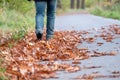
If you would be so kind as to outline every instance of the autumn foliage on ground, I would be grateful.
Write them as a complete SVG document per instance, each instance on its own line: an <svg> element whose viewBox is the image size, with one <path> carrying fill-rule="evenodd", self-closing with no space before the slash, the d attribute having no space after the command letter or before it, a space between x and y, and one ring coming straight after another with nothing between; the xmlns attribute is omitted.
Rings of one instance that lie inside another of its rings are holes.
<svg viewBox="0 0 120 80"><path fill-rule="evenodd" d="M76 65L81 63L80 62L80 61L85 59L89 59L91 57L97 57L109 55L112 56L116 55L117 53L116 51L106 52L91 51L87 48L77 48L78 44L80 45L84 42L90 43L94 43L97 38L99 37L106 41L106 42L110 42L114 39L116 38L120 38L120 26L116 25L109 26L111 27L107 29L103 28L99 30L98 30L100 34L97 34L92 37L88 36L84 36L91 33L88 31L56 31L54 35L54 38L48 41L45 40L45 35L41 41L36 40L36 36L35 36L34 32L29 33L22 39L16 42L14 40L10 40L11 42L8 42L14 44L11 46L13 47L8 47L9 43L5 41L5 43L6 44L1 44L0 48L1 52L0 56L5 58L4 65L6 68L6 75L10 77L13 80L38 80L46 78L58 78L56 72L59 71L74 72L79 71L84 68L88 68L89 67L83 67ZM85 75L80 77L74 78L76 79L80 79L91 80L97 77L101 77L100 75L95 76L95 75ZM73 60L72 64L64 63L60 63L60 61L65 61L68 60ZM97 45L100 46L104 44L102 42L98 42ZM89 68L97 68L94 66L90 67ZM1 39L2 43L4 43L4 40ZM102 76L102 77L106 77L107 76ZM96 30L94 29L93 29L94 31Z"/></svg>

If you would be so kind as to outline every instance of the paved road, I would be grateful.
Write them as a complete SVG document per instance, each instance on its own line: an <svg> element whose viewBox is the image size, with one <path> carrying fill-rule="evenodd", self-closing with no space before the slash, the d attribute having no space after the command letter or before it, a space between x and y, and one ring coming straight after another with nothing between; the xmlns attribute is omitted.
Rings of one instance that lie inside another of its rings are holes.
<svg viewBox="0 0 120 80"><path fill-rule="evenodd" d="M116 20L100 17L89 14L75 14L73 15L67 15L57 16L56 21L56 25L55 30L59 31L62 30L86 30L91 29L93 28L98 29L102 27L108 27L110 25L116 24L120 25L120 21L118 20ZM102 66L102 68L92 69L88 69L80 71L76 73L72 73L58 72L59 77L60 78L56 80L73 80L70 78L74 78L80 75L85 74L91 74L93 72L98 72L105 75L109 75L110 73L110 71L120 71L120 62L119 64L120 58L120 51L119 51L117 55L115 56L107 56L101 57L89 58L91 59L81 61L80 67L81 66ZM97 40L100 41L104 43L104 45L99 48L99 50L102 51L111 51L115 49L116 49L120 50L120 43L120 38L116 39L115 39L113 43L107 43L100 39ZM79 47L87 47L92 50L94 50L98 49L96 46L96 43L92 44L88 44L84 43ZM120 78L97 78L99 79L94 79L97 80L120 80ZM72 61L68 61L68 63L70 62ZM117 43L119 44L114 44ZM52 78L51 80L53 80Z"/></svg>
<svg viewBox="0 0 120 80"><path fill-rule="evenodd" d="M55 30L85 30L94 28L98 28L103 27L114 24L119 24L120 26L120 21L106 18L96 16L89 14L75 14L73 15L67 15L57 16L56 21L56 25Z"/></svg>

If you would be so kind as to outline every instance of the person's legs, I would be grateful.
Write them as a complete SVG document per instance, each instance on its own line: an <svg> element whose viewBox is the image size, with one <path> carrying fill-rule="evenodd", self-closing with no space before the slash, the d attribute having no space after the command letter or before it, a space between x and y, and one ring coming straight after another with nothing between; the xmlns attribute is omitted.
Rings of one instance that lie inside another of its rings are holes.
<svg viewBox="0 0 120 80"><path fill-rule="evenodd" d="M35 1L36 12L36 16L35 21L36 19L36 35L38 39L41 39L42 37L44 24L44 18L45 10L47 3L47 1L45 0L41 0L39 1Z"/></svg>
<svg viewBox="0 0 120 80"><path fill-rule="evenodd" d="M53 33L54 35L54 30L55 18L56 8L57 0L47 0L47 27L46 34L47 32L46 38L48 41L51 37L52 39Z"/></svg>

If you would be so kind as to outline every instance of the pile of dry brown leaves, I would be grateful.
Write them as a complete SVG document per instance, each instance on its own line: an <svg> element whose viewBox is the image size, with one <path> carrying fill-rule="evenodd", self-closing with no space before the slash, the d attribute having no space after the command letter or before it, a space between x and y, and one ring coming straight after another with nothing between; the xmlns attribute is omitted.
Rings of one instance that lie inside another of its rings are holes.
<svg viewBox="0 0 120 80"><path fill-rule="evenodd" d="M16 43L10 48L7 47L2 45L0 48L2 54L1 55L3 58L4 56L6 61L5 62L7 74L8 73L12 75L8 75L13 79L11 80L14 80L14 78L18 78L20 80L39 80L45 78L57 78L56 74L56 71L61 71L75 72L81 70L81 67L76 65L72 65L64 63L61 64L55 61L60 60L82 60L87 59L90 57L102 56L109 55L113 55L117 54L116 52L104 53L105 52L101 53L96 51L94 51L94 54L90 55L88 54L90 53L89 49L85 48L82 48L78 49L76 45L77 43L82 44L83 41L90 42L90 43L95 41L96 37L100 37L107 41L108 42L112 41L112 39L117 38L113 35L116 34L120 35L120 27L113 25L115 26L112 26L108 29L107 30L103 28L101 30L101 34L94 37L87 37L87 38L82 35L87 34L89 34L89 32L85 31L65 31L55 32L54 37L54 38L49 41L45 41L45 39L44 39L40 41L36 41L36 38L34 32L32 32L27 35L26 35L24 39L20 40ZM47 61L49 62L45 63L42 64L43 61ZM103 44L104 43L98 43L99 46ZM73 64L77 64L79 62L73 62ZM13 41L12 43L14 43ZM16 76L18 77L15 77Z"/></svg>

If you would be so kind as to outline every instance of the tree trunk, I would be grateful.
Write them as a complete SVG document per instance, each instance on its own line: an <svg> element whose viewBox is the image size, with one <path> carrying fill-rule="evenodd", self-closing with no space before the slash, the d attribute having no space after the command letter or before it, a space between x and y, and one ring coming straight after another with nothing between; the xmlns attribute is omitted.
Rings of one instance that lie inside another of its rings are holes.
<svg viewBox="0 0 120 80"><path fill-rule="evenodd" d="M75 0L71 0L71 9L74 9L75 4Z"/></svg>
<svg viewBox="0 0 120 80"><path fill-rule="evenodd" d="M81 3L81 8L84 9L85 9L85 0L82 0Z"/></svg>
<svg viewBox="0 0 120 80"><path fill-rule="evenodd" d="M80 7L80 0L77 0L77 6L76 6L78 10Z"/></svg>
<svg viewBox="0 0 120 80"><path fill-rule="evenodd" d="M62 8L61 1L62 0L58 0L58 2L57 7L61 9Z"/></svg>

